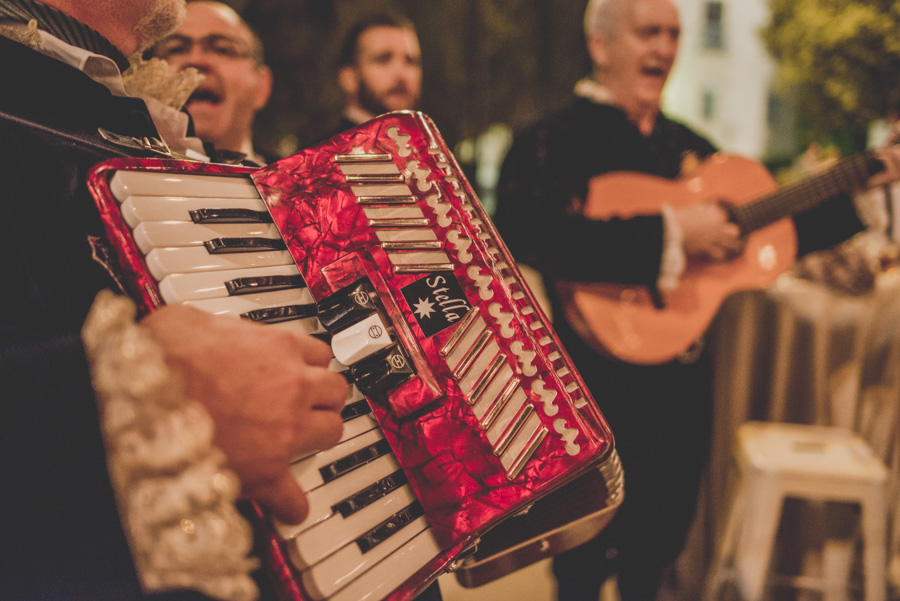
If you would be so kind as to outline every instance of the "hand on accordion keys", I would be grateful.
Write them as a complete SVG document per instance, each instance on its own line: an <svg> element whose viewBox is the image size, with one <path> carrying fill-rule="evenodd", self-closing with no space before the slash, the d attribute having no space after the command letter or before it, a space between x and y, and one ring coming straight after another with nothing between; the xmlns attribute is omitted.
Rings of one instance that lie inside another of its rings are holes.
<svg viewBox="0 0 900 601"><path fill-rule="evenodd" d="M289 464L298 457L333 446L340 437L343 425L340 413L348 393L348 384L343 377L327 369L331 356L330 346L318 339L275 328L269 328L228 316L216 316L182 305L161 307L142 321L165 350L167 363L183 378L187 396L203 404L216 423L215 444L226 454L229 466L241 479L243 496L257 501L279 519L289 523L299 523L309 511L305 495L289 472Z"/></svg>

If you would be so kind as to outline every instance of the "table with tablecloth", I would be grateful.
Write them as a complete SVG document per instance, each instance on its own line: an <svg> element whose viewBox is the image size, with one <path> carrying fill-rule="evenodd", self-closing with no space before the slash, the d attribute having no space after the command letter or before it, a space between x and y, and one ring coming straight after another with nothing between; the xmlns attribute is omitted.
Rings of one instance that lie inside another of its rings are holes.
<svg viewBox="0 0 900 601"><path fill-rule="evenodd" d="M734 438L737 427L748 419L843 426L864 432L870 443L892 468L894 491L898 479L897 444L898 414L900 402L900 343L900 274L895 270L879 275L871 292L858 295L841 294L827 285L785 274L769 289L736 293L726 300L707 335L716 362L714 426L709 464L693 529L678 565L682 599L698 599L729 501L734 471L732 463ZM898 536L894 536L893 551L899 551Z"/></svg>

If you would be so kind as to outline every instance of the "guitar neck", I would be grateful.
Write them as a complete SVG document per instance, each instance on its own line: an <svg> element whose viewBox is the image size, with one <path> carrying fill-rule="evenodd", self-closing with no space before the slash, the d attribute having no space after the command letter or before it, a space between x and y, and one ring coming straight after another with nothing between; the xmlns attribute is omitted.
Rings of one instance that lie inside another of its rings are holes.
<svg viewBox="0 0 900 601"><path fill-rule="evenodd" d="M882 163L873 153L862 153L841 161L832 168L821 174L810 177L784 187L772 194L751 203L732 208L732 219L745 235L771 224L783 218L805 212L838 194L852 192L862 188L870 177L884 168Z"/></svg>

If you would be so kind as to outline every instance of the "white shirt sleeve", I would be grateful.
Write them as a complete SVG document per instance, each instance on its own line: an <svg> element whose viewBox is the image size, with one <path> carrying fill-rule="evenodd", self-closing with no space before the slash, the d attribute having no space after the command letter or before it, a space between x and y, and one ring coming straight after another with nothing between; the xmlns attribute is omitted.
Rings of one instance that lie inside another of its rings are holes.
<svg viewBox="0 0 900 601"><path fill-rule="evenodd" d="M858 216L867 229L881 233L887 233L892 230L897 231L895 225L891 223L891 214L896 212L890 210L889 205L894 197L900 196L900 184L895 183L869 189L854 195L853 201Z"/></svg>
<svg viewBox="0 0 900 601"><path fill-rule="evenodd" d="M663 249L657 286L660 290L670 291L678 288L680 278L686 267L686 257L683 247L683 233L675 217L673 208L667 204L662 204L661 211L663 222Z"/></svg>

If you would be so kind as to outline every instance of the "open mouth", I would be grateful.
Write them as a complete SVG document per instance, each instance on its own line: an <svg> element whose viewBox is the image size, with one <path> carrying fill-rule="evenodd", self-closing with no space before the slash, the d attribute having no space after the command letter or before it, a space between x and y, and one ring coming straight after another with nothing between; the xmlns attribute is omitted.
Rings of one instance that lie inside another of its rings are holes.
<svg viewBox="0 0 900 601"><path fill-rule="evenodd" d="M219 104L222 100L222 96L214 91L207 89L197 89L190 97L188 101L189 104L194 103L202 103Z"/></svg>
<svg viewBox="0 0 900 601"><path fill-rule="evenodd" d="M387 96L398 96L407 97L411 95L411 91L409 86L403 82L398 82L388 89L385 94Z"/></svg>
<svg viewBox="0 0 900 601"><path fill-rule="evenodd" d="M642 69L642 73L650 77L659 78L665 78L667 75L667 70L663 68L659 67L645 67Z"/></svg>

